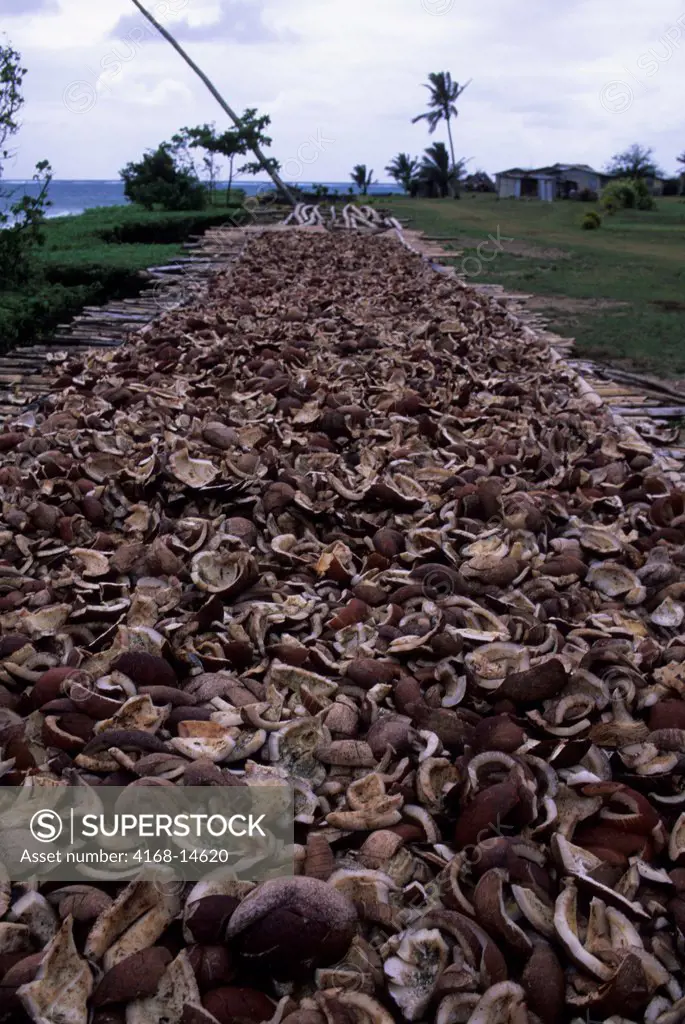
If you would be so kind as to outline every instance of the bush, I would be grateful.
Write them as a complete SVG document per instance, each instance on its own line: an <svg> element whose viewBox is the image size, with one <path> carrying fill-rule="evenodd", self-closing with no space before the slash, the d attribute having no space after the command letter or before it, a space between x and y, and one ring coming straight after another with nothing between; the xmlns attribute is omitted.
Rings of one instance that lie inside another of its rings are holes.
<svg viewBox="0 0 685 1024"><path fill-rule="evenodd" d="M244 188L231 187L230 192L230 201L227 205L240 207L244 204L247 194Z"/></svg>
<svg viewBox="0 0 685 1024"><path fill-rule="evenodd" d="M636 205L636 194L631 181L627 179L620 179L611 182L605 187L602 193L601 200L603 206L607 212L611 214L620 209L633 209Z"/></svg>
<svg viewBox="0 0 685 1024"><path fill-rule="evenodd" d="M180 255L179 242L214 225L246 221L248 215L242 210L217 210L201 212L144 212L132 205L88 210L83 215L48 219L43 226L46 243L37 251L31 276L15 288L7 288L0 277L0 354L14 345L42 340L53 328L81 311L84 305L98 305L110 300L137 296L148 283L141 272L153 265L167 263Z"/></svg>
<svg viewBox="0 0 685 1024"><path fill-rule="evenodd" d="M42 229L49 201L47 197L52 174L49 162L44 160L36 165L33 179L40 186L37 196L20 195L15 201L14 192L0 189L0 291L27 281L34 272L36 253L44 240ZM24 100L21 89L26 71L21 65L21 55L0 39L0 180L3 175L5 162L14 155L10 143L21 128L20 113Z"/></svg>
<svg viewBox="0 0 685 1024"><path fill-rule="evenodd" d="M639 210L652 210L656 208L656 203L644 179L638 178L632 182L636 195L636 208Z"/></svg>
<svg viewBox="0 0 685 1024"><path fill-rule="evenodd" d="M200 233L213 226L228 223L239 224L248 219L246 213L240 209L235 210L230 208L222 210L211 210L201 213L188 212L167 216L161 213L156 214L153 219L148 219L143 213L139 219L129 217L119 223L97 229L95 233L104 243L127 244L168 244L180 242L186 239L189 234Z"/></svg>
<svg viewBox="0 0 685 1024"><path fill-rule="evenodd" d="M601 216L595 211L588 211L584 216L580 226L585 230L597 230L601 225Z"/></svg>
<svg viewBox="0 0 685 1024"><path fill-rule="evenodd" d="M124 191L127 198L149 210L159 207L166 210L198 210L205 206L206 192L204 187L192 170L178 165L167 144L162 144L156 150L146 152L141 161L129 163L120 173L125 185Z"/></svg>
<svg viewBox="0 0 685 1024"><path fill-rule="evenodd" d="M609 183L602 192L601 201L603 208L607 213L612 214L621 209L653 210L656 205L644 179L629 179L618 179Z"/></svg>
<svg viewBox="0 0 685 1024"><path fill-rule="evenodd" d="M583 202L596 202L599 198L597 193L593 190L588 188L584 188L577 194L576 199Z"/></svg>
<svg viewBox="0 0 685 1024"><path fill-rule="evenodd" d="M681 181L678 177L674 177L665 180L663 186L663 196L676 196L680 194L681 188Z"/></svg>

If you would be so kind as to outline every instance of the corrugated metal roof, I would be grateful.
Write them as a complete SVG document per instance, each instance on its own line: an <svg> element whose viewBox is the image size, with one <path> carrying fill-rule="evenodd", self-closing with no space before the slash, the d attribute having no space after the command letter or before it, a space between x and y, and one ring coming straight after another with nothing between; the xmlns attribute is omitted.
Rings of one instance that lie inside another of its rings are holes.
<svg viewBox="0 0 685 1024"><path fill-rule="evenodd" d="M532 175L552 177L554 173L548 168L533 169L513 168L505 171L497 172L496 176L516 174L525 175Z"/></svg>
<svg viewBox="0 0 685 1024"><path fill-rule="evenodd" d="M524 168L516 167L498 172L497 175L522 174L538 175L545 174L565 173L574 170L579 170L586 173L595 174L601 177L612 177L585 164L569 164L555 163L557 164L536 168Z"/></svg>
<svg viewBox="0 0 685 1024"><path fill-rule="evenodd" d="M585 171L585 172L602 176L602 172L596 170L590 166L585 164L563 164L560 163L553 165L553 168L561 171L580 170Z"/></svg>

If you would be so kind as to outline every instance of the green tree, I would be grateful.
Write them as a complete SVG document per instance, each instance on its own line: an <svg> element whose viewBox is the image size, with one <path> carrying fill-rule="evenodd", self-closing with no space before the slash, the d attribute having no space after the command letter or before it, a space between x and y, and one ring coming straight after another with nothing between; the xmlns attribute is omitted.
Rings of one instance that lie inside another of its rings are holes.
<svg viewBox="0 0 685 1024"><path fill-rule="evenodd" d="M255 161L250 161L238 168L238 173L256 174L263 170L267 170L273 178L280 169L280 162L272 157L265 157L262 147L268 149L272 143L272 138L264 133L264 129L270 125L271 119L269 115L258 115L257 108L248 108L239 120L237 129L240 146L236 153L258 152L262 153L262 159ZM279 187L279 193L287 197L288 191L286 187Z"/></svg>
<svg viewBox="0 0 685 1024"><path fill-rule="evenodd" d="M184 171L194 177L199 179L199 173L195 160L195 156L192 151L195 147L190 137L185 129L173 135L169 143L163 143L159 148L165 148L171 156L176 169Z"/></svg>
<svg viewBox="0 0 685 1024"><path fill-rule="evenodd" d="M226 202L229 206L233 178L235 157L253 151L255 146L268 148L273 140L263 131L270 123L270 115L258 115L256 108L248 108L239 120L236 128L218 134L214 123L184 128L171 139L179 152L199 148L205 150L204 166L208 169L212 167L212 160L217 154L227 158L229 162L229 175ZM265 168L262 161L253 161L239 167L239 173L257 173ZM278 162L271 158L265 158L269 165L278 169Z"/></svg>
<svg viewBox="0 0 685 1024"><path fill-rule="evenodd" d="M466 161L461 159L455 163L450 161L450 156L444 142L437 142L425 150L419 173L419 181L431 192L441 197L446 197L452 192L455 196L459 197L460 184L464 176Z"/></svg>
<svg viewBox="0 0 685 1024"><path fill-rule="evenodd" d="M407 153L400 152L395 156L391 162L385 169L392 179L402 186L406 193L410 193L415 186L419 168L419 162L418 158L413 158Z"/></svg>
<svg viewBox="0 0 685 1024"><path fill-rule="evenodd" d="M680 192L685 195L685 150L676 158L677 162L683 165L682 169L679 174L680 182Z"/></svg>
<svg viewBox="0 0 685 1024"><path fill-rule="evenodd" d="M212 204L216 188L217 177L220 172L220 165L217 159L216 153L212 151L208 151L203 157L202 161L204 170L207 176L209 192Z"/></svg>
<svg viewBox="0 0 685 1024"><path fill-rule="evenodd" d="M25 279L31 272L35 247L43 243L44 237L42 229L46 210L49 205L48 192L52 174L49 161L39 161L32 179L38 184L38 191L36 196L22 195L12 203L17 191L0 190L0 287L14 284ZM9 44L0 44L0 180L4 170L4 164L13 154L10 143L20 130L19 114L23 104L22 86L26 70L22 65L20 54Z"/></svg>
<svg viewBox="0 0 685 1024"><path fill-rule="evenodd" d="M423 85L429 90L428 110L412 119L412 124L423 120L427 121L429 128L429 133L433 134L441 121L446 120L452 164L456 164L451 128L451 118L459 115L455 104L457 100L470 83L471 79L462 86L452 80L450 72L438 72L428 74L429 81Z"/></svg>
<svg viewBox="0 0 685 1024"><path fill-rule="evenodd" d="M179 147L169 143L163 143L156 150L148 150L140 161L127 164L119 173L125 185L124 191L127 198L149 210L158 205L167 210L182 210L201 209L205 205L206 195L204 187L191 167L181 162L177 155Z"/></svg>
<svg viewBox="0 0 685 1024"><path fill-rule="evenodd" d="M181 150L203 149L204 153L202 160L203 167L209 178L209 193L213 196L218 170L217 155L230 155L230 175L232 179L233 160L236 150L228 144L228 139L238 138L236 133L229 130L217 136L216 125L212 123L197 126L192 128L186 127L172 137L172 143ZM227 205L230 197L230 181L227 197Z"/></svg>
<svg viewBox="0 0 685 1024"><path fill-rule="evenodd" d="M636 179L648 177L662 177L663 173L654 160L652 147L644 147L639 144L635 143L626 150L613 156L607 166L607 173L619 177L631 179Z"/></svg>
<svg viewBox="0 0 685 1024"><path fill-rule="evenodd" d="M173 136L171 140L176 152L182 153L197 149L203 149L202 166L209 180L209 194L213 196L219 171L218 156L222 151L216 131L215 124L204 124L193 128L185 127ZM227 132L223 134L229 135L233 133Z"/></svg>
<svg viewBox="0 0 685 1024"><path fill-rule="evenodd" d="M7 141L18 133L20 126L18 116L24 101L21 90L26 69L22 67L20 54L10 44L4 45L0 44L0 173L2 173L2 164L12 155L12 151L7 148Z"/></svg>
<svg viewBox="0 0 685 1024"><path fill-rule="evenodd" d="M355 165L350 176L351 180L359 189L362 195L367 195L369 187L373 184L373 169L367 173L367 168L365 164Z"/></svg>

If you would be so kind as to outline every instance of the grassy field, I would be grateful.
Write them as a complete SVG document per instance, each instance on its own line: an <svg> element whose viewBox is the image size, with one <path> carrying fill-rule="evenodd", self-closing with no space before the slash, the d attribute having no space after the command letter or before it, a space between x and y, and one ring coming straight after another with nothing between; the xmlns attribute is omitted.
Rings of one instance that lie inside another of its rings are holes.
<svg viewBox="0 0 685 1024"><path fill-rule="evenodd" d="M132 206L92 209L78 216L49 219L45 227L46 242L37 252L34 274L29 281L15 290L0 290L0 353L15 345L36 342L53 327L79 312L84 305L103 303L111 299L137 295L145 283L139 272L151 266L164 264L182 252L181 243L190 235L202 232L212 225L222 223L237 212L237 208L214 207L205 211L186 213L147 212Z"/></svg>
<svg viewBox="0 0 685 1024"><path fill-rule="evenodd" d="M654 212L626 211L604 218L599 231L583 231L580 226L584 213L596 205L572 201L549 203L498 199L491 195L464 194L460 200L382 200L396 216L411 218L409 227L424 230L428 235L454 239L453 247L461 252L454 265L474 283L500 283L508 289L533 295L530 305L541 312L558 333L576 338L576 354L602 362L645 370L663 377L685 377L685 200L677 198L658 199Z"/></svg>

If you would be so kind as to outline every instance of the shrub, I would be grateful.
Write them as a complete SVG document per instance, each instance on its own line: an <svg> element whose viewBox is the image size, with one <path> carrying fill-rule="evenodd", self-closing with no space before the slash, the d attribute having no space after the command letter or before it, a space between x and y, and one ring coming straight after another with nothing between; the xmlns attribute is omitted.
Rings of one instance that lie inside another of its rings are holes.
<svg viewBox="0 0 685 1024"><path fill-rule="evenodd" d="M609 183L604 189L602 193L601 200L603 206L608 213L613 213L620 209L631 209L636 207L636 194L632 182L627 179L618 179Z"/></svg>
<svg viewBox="0 0 685 1024"><path fill-rule="evenodd" d="M191 169L178 165L167 143L162 144L156 150L146 152L141 161L128 163L120 173L125 185L124 191L127 198L149 210L159 207L166 210L195 210L204 208L206 197L205 188Z"/></svg>
<svg viewBox="0 0 685 1024"><path fill-rule="evenodd" d="M663 186L663 196L676 196L680 194L681 188L681 180L677 177L665 179Z"/></svg>
<svg viewBox="0 0 685 1024"><path fill-rule="evenodd" d="M108 244L170 244L184 241L190 234L201 233L210 227L227 223L237 224L247 220L247 214L241 209L210 209L202 213L184 212L169 215L159 212L150 217L142 213L138 218L130 216L118 223L97 228L94 233L99 239Z"/></svg>
<svg viewBox="0 0 685 1024"><path fill-rule="evenodd" d="M638 178L631 181L636 195L636 208L639 210L653 210L656 205L655 201L644 179Z"/></svg>
<svg viewBox="0 0 685 1024"><path fill-rule="evenodd" d="M37 163L33 179L39 186L37 196L22 195L0 189L0 291L27 280L33 272L37 248L43 244L43 225L47 208L50 204L47 197L52 174L48 160ZM0 180L3 175L5 162L15 156L10 144L20 129L20 113L24 100L21 89L26 71L21 65L20 54L0 38Z"/></svg>
<svg viewBox="0 0 685 1024"><path fill-rule="evenodd" d="M584 188L577 193L576 200L584 202L596 202L598 199L598 194L593 190L588 188Z"/></svg>
<svg viewBox="0 0 685 1024"><path fill-rule="evenodd" d="M613 180L604 188L601 198L602 206L607 213L612 214L621 209L627 209L650 210L654 208L655 202L644 179L626 179Z"/></svg>
<svg viewBox="0 0 685 1024"><path fill-rule="evenodd" d="M41 186L37 196L21 195L9 208L9 214L0 210L0 276L3 288L26 281L33 274L36 249L44 243L44 227L46 210L51 204L47 198L48 190L52 177L51 167L47 161L42 161L37 165L33 180Z"/></svg>
<svg viewBox="0 0 685 1024"><path fill-rule="evenodd" d="M230 193L230 202L228 205L241 207L243 205L247 194L245 190L241 188L232 187Z"/></svg>
<svg viewBox="0 0 685 1024"><path fill-rule="evenodd" d="M581 227L585 230L597 230L601 225L601 216L595 211L588 211L584 216L581 223Z"/></svg>

